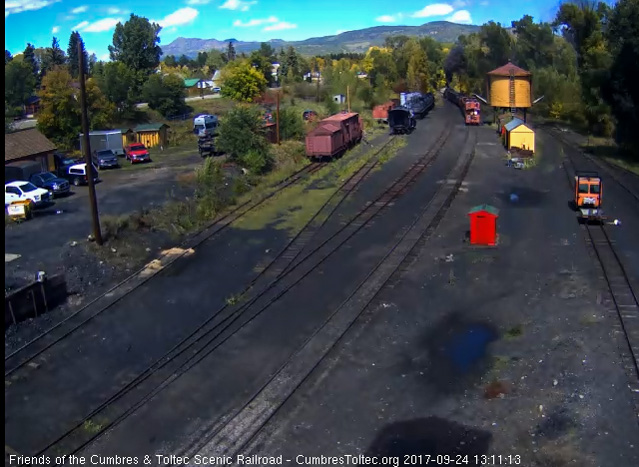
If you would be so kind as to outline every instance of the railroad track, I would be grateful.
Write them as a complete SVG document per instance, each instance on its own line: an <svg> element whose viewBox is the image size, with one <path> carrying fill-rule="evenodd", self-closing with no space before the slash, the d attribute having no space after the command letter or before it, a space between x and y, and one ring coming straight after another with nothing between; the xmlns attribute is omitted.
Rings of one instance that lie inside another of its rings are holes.
<svg viewBox="0 0 639 467"><path fill-rule="evenodd" d="M294 260L298 257L304 244L311 238L301 234L290 244L299 245L291 258L284 259L285 249L275 259L269 275L274 277L270 283L224 317L220 315L230 306L225 306L218 310L184 340L175 346L161 358L105 401L84 418L76 423L61 436L38 451L38 455L64 451L73 455L107 431L121 422L178 378L196 365L253 320L325 261L395 199L405 192L418 176L435 161L450 133L449 129L442 133L432 149L414 164L372 203L359 212L344 226L294 264ZM376 161L372 160L367 163L347 181L338 192L342 194L341 198L331 198L318 213L328 210L333 212L341 202L376 165ZM101 426L101 430L94 434L82 429L86 422ZM250 308L262 298L265 302L256 312L249 315ZM302 265L307 266L294 277L292 273L299 270ZM222 318L214 323L216 317ZM315 259L317 252L320 258Z"/></svg>
<svg viewBox="0 0 639 467"><path fill-rule="evenodd" d="M249 200L235 207L230 211L214 221L200 233L193 237L181 254L173 255L156 274L145 274L146 266L137 271L58 323L36 337L5 357L5 378L11 375L47 350L114 305L138 287L156 275L166 271L173 264L188 253L188 249L194 248L223 231L232 223L256 208L283 190L304 178L322 169L327 163L311 163L286 178L273 187L273 191L258 200ZM98 310L91 313L91 308L95 305L99 306Z"/></svg>
<svg viewBox="0 0 639 467"><path fill-rule="evenodd" d="M401 234L396 242L371 273L360 283L358 287L324 322L299 350L289 357L276 374L253 395L242 407L211 430L212 434L189 447L178 455L191 457L197 453L205 457L228 456L232 458L241 451L245 453L246 447L260 445L262 440L255 442L262 430L292 396L299 390L330 354L385 287L397 282L407 267L418 255L426 240L435 230L447 212L471 166L475 154L474 147L476 132L474 133L472 149L460 159L448 176L456 180L453 187L442 184L427 205L405 233Z"/></svg>
<svg viewBox="0 0 639 467"><path fill-rule="evenodd" d="M582 222L581 227L584 231L586 241L592 256L596 259L601 271L601 275L607 287L607 296L604 300L605 304L611 307L609 311L615 314L618 320L619 326L616 331L620 338L622 357L629 381L629 386L632 392L636 411L639 418L639 300L621 259L615 249L615 243L608 235L605 224L591 224L587 222ZM576 169L573 160L569 155L563 165L572 192L574 192L574 176ZM570 167L565 162L569 163Z"/></svg>
<svg viewBox="0 0 639 467"><path fill-rule="evenodd" d="M556 130L551 132L555 138L573 150L579 152L581 156L585 158L592 163L605 170L608 175L622 188L632 196L637 201L636 208L639 208L639 192L633 188L621 178L632 178L639 187L639 176L636 174L622 167L614 165L602 159L593 157L582 150L576 147ZM619 175L623 173L623 177Z"/></svg>

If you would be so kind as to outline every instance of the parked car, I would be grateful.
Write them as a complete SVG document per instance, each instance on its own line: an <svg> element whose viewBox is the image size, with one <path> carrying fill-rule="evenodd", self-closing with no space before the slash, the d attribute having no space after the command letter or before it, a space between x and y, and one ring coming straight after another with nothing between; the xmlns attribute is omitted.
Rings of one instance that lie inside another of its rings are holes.
<svg viewBox="0 0 639 467"><path fill-rule="evenodd" d="M16 181L5 184L5 207L16 201L24 201L29 200L36 206L40 206L50 201L50 195L48 190L41 188L39 188L32 183L27 181Z"/></svg>
<svg viewBox="0 0 639 467"><path fill-rule="evenodd" d="M213 87L212 89L213 93L217 93L216 94L221 92L221 88L219 87Z"/></svg>
<svg viewBox="0 0 639 467"><path fill-rule="evenodd" d="M50 172L42 172L31 176L29 181L38 187L48 190L53 196L58 196L66 194L70 191L70 185L67 180L59 177Z"/></svg>
<svg viewBox="0 0 639 467"><path fill-rule="evenodd" d="M125 146L125 156L132 164L136 162L142 162L146 161L149 162L151 161L149 153L147 149L143 144L139 143L133 143Z"/></svg>
<svg viewBox="0 0 639 467"><path fill-rule="evenodd" d="M68 167L66 172L63 176L71 183L75 186L83 185L88 183L86 163L80 163ZM94 176L94 181L98 181L99 179L97 175L98 170L93 164Z"/></svg>
<svg viewBox="0 0 639 467"><path fill-rule="evenodd" d="M119 162L117 156L113 150L109 149L105 149L97 152L94 157L94 162L97 162L98 169L101 169L117 167L119 166Z"/></svg>

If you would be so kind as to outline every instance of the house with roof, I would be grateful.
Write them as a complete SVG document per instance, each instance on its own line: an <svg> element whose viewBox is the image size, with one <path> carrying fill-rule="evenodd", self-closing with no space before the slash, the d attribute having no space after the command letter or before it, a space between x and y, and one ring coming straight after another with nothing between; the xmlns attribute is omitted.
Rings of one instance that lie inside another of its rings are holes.
<svg viewBox="0 0 639 467"><path fill-rule="evenodd" d="M11 133L5 134L5 165L18 165L36 162L40 164L42 171L52 171L56 169L54 154L56 150L56 145L35 128L29 128L23 130L15 131Z"/></svg>

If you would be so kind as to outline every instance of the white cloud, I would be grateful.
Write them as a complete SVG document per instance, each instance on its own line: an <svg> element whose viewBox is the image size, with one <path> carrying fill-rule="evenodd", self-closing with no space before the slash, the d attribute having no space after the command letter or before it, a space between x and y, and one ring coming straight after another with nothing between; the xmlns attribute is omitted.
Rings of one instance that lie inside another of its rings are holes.
<svg viewBox="0 0 639 467"><path fill-rule="evenodd" d="M186 4L191 5L204 5L210 3L211 0L187 0L186 3Z"/></svg>
<svg viewBox="0 0 639 467"><path fill-rule="evenodd" d="M416 12L411 16L414 18L420 18L434 16L441 16L446 15L454 11L454 8L448 4L436 3L425 6L423 9Z"/></svg>
<svg viewBox="0 0 639 467"><path fill-rule="evenodd" d="M335 35L338 35L343 33L347 31L345 30L339 30L337 31L336 31Z"/></svg>
<svg viewBox="0 0 639 467"><path fill-rule="evenodd" d="M59 32L60 28L58 26L54 26L52 29L52 34L55 34Z"/></svg>
<svg viewBox="0 0 639 467"><path fill-rule="evenodd" d="M257 1L233 0L227 0L218 8L224 9L235 10L248 11L251 5L257 4Z"/></svg>
<svg viewBox="0 0 639 467"><path fill-rule="evenodd" d="M376 18L377 23L378 22L387 23L396 22L397 20L397 18L395 16L391 15L383 15Z"/></svg>
<svg viewBox="0 0 639 467"><path fill-rule="evenodd" d="M87 11L88 10L88 6L84 5L86 6L83 6L77 7L71 10L71 13L74 14L79 14Z"/></svg>
<svg viewBox="0 0 639 467"><path fill-rule="evenodd" d="M107 53L100 56L99 59L103 61L107 61L110 60L110 55L111 54Z"/></svg>
<svg viewBox="0 0 639 467"><path fill-rule="evenodd" d="M101 32L108 31L114 28L118 23L123 20L119 18L105 18L94 22L83 28L83 32Z"/></svg>
<svg viewBox="0 0 639 467"><path fill-rule="evenodd" d="M5 18L11 14L19 13L25 11L29 11L38 10L55 3L56 3L62 0L5 0Z"/></svg>
<svg viewBox="0 0 639 467"><path fill-rule="evenodd" d="M263 31L277 31L297 28L296 24L289 23L285 21L283 21L264 28Z"/></svg>
<svg viewBox="0 0 639 467"><path fill-rule="evenodd" d="M472 23L472 18L471 20L470 12L467 10L461 10L457 11L452 15L445 19L448 21L456 23L464 23L468 24Z"/></svg>
<svg viewBox="0 0 639 467"><path fill-rule="evenodd" d="M166 16L164 19L156 21L150 21L160 24L162 27L167 28L173 26L185 24L192 22L198 15L199 11L193 8L189 7L185 7L177 10L174 12Z"/></svg>
<svg viewBox="0 0 639 467"><path fill-rule="evenodd" d="M279 21L276 17L272 16L271 17L262 19L253 19L246 22L239 20L234 21L233 26L238 27L253 27L258 26L264 24L272 23L276 23Z"/></svg>
<svg viewBox="0 0 639 467"><path fill-rule="evenodd" d="M116 7L111 7L107 9L107 13L110 15L114 15L122 12L123 11Z"/></svg>
<svg viewBox="0 0 639 467"><path fill-rule="evenodd" d="M467 5L467 2L464 0L454 0L452 3L453 8L456 9L461 8Z"/></svg>
<svg viewBox="0 0 639 467"><path fill-rule="evenodd" d="M90 24L89 23L88 21L82 21L82 22L78 24L72 28L71 27L72 31L78 31L83 29Z"/></svg>

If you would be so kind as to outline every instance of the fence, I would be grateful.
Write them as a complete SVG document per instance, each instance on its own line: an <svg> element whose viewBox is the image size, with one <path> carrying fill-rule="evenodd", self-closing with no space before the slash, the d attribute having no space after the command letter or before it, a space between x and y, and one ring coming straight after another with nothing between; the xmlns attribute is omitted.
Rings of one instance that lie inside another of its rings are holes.
<svg viewBox="0 0 639 467"><path fill-rule="evenodd" d="M48 311L64 301L67 296L66 282L64 276L60 274L45 279L41 282L36 281L9 293L5 293L5 329L12 324L16 324L29 318L35 317Z"/></svg>

